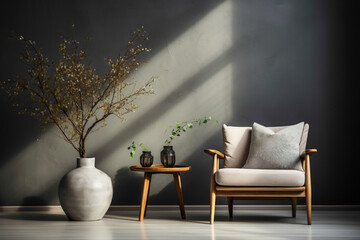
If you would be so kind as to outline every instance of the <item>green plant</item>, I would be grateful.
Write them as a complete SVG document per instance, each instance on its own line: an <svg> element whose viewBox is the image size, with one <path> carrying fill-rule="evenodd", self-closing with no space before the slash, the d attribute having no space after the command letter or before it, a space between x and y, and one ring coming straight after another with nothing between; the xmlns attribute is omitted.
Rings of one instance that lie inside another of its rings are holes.
<svg viewBox="0 0 360 240"><path fill-rule="evenodd" d="M193 120L181 122L181 123L177 121L175 124L175 126L165 126L165 130L167 130L171 128L171 133L164 143L169 146L174 139L174 138L181 135L181 133L184 133L191 129L195 126L200 126L207 123L211 120L212 120L211 116L207 116L209 117L205 117L198 119L199 118L194 118ZM218 123L218 120L216 120L216 123Z"/></svg>
<svg viewBox="0 0 360 240"><path fill-rule="evenodd" d="M149 149L143 146L143 143L141 143L137 145L135 142L136 141L132 141L131 145L127 148L130 152L129 159L133 159L135 155L137 148L142 147L142 151L149 151Z"/></svg>
<svg viewBox="0 0 360 240"><path fill-rule="evenodd" d="M145 41L149 40L149 34L141 27L131 34L126 46L120 51L116 59L105 58L107 69L103 75L99 75L91 64L91 60L87 52L87 44L83 45L74 38L75 28L73 24L71 37L61 36L61 42L58 47L59 59L49 60L35 42L22 36L12 37L24 43L24 49L20 58L26 67L26 74L9 79L0 83L1 87L8 93L15 106L20 108L18 113L23 114L27 113L41 121L43 127L49 124L54 124L60 131L65 140L78 152L80 157L86 157L86 140L91 133L106 125L106 120L111 116L115 116L125 121L124 115L135 111L137 107L135 100L141 95L153 94L152 84L156 77L138 86L131 75L143 61L138 59L139 55L150 50L142 45ZM20 96L27 96L29 100L24 102Z"/></svg>

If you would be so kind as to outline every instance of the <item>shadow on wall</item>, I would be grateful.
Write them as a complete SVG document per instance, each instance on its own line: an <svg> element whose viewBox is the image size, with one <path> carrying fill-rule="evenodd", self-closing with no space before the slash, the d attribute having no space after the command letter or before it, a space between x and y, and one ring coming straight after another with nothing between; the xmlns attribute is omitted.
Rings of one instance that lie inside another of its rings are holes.
<svg viewBox="0 0 360 240"><path fill-rule="evenodd" d="M123 167L118 170L115 177L113 185L113 193L112 205L132 205L132 204L136 205L140 203L142 191L143 183L143 175L138 174L133 172L127 167ZM133 201L137 198L137 202Z"/></svg>
<svg viewBox="0 0 360 240"><path fill-rule="evenodd" d="M152 137L150 127L155 128L159 120L193 116L205 109L214 108L216 112L228 111L230 118L223 121L236 125L251 125L254 120L267 125L289 124L303 117L317 131L310 140L316 143L322 142L327 144L322 149L329 149L328 138L333 121L330 116L336 114L326 100L339 101L337 91L327 92L323 90L328 84L327 55L327 15L326 4L309 1L210 1L172 1L165 3L157 3L145 1L117 3L109 9L111 13L128 5L126 16L131 19L133 12L139 20L132 22L117 18L113 21L108 21L110 16L121 16L121 14L111 14L105 10L107 17L95 15L85 10L70 21L79 20L85 29L108 36L99 43L98 53L113 53L114 44L106 44L122 37L109 34L114 26L107 22L119 23L117 27L132 28L140 21L155 20L149 21L150 29L153 33L154 56L164 59L157 64L165 72L167 81L162 86L164 91L159 91L159 102L150 102L143 113L135 117L122 129L111 128L112 133L97 142L97 146L92 153L96 157L101 169L111 172L114 182L114 204L132 204L141 197L142 183L142 175L133 174L125 165L131 165L126 162L117 163L115 159L123 158L125 150L120 153L119 149L139 134ZM194 137L199 143L182 141L174 147L179 157L185 156L183 149L190 149L180 164L191 164L192 171L182 174L185 203L200 204L207 203L209 198L209 176L211 168L211 159L203 153L203 149L221 141L221 136L214 135L202 139L198 136ZM0 119L4 137L1 143L3 147L0 163L2 168L5 161L13 160L16 151L23 148L36 135L33 131L35 124L11 115ZM57 175L53 174L39 190L33 192L41 194L24 193L20 200L25 196L35 196L45 199L48 203L57 196ZM177 201L175 190L172 181L161 189L153 189L155 193L148 199L153 204ZM319 175L314 175L314 183L321 183L323 203L328 202L330 191L328 181L338 181L338 178L330 178L336 171L336 164L331 164L333 168ZM200 89L209 84L211 78L228 65L232 65L230 84L224 81L225 74L216 79L210 89ZM69 169L71 164L56 163L53 168L62 175ZM217 15L215 19L205 18L209 25L202 25L199 21L214 9ZM225 11L219 14L215 7L225 2L230 3L229 12ZM31 162L26 176L36 176L33 170L41 166ZM13 15L6 22L12 27L22 24ZM37 157L44 161L51 154L64 156L57 150ZM217 33L224 27L229 27L229 35ZM24 166L20 160L10 166L11 170L16 172L16 164ZM224 16L230 16L231 22L219 23ZM4 179L13 174L1 168ZM156 4L156 14L149 10L149 4ZM213 22L218 23L214 31L207 32ZM8 201L8 197L1 192L0 202ZM321 162L314 162L314 170L321 169ZM34 12L24 8L29 19ZM214 49L212 44L202 48L206 42L216 43ZM50 19L43 24L53 25L54 21ZM203 96L211 93L212 102ZM63 10L64 6L59 2L55 6ZM7 78L6 71L1 71L2 78ZM150 58L148 66L157 67L150 64L155 60ZM208 58L206 52L215 50ZM143 14L138 14L138 6L142 9ZM96 5L91 5L93 11L97 11ZM177 48L170 45L174 42L178 43ZM343 114L337 114L339 119L343 120ZM68 28L57 25L58 30ZM72 22L59 23L70 26ZM332 77L332 81L338 81L337 77ZM164 50L167 55L158 54ZM16 134L11 132L17 127ZM216 35L219 39L210 38ZM170 12L167 8L172 4ZM188 35L181 39L182 34ZM101 3L102 8L107 6Z"/></svg>

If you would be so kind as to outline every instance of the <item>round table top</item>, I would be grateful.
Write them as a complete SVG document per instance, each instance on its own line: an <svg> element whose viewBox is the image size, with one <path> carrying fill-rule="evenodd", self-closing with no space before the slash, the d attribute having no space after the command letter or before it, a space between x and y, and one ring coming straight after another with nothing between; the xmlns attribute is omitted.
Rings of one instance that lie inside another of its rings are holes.
<svg viewBox="0 0 360 240"><path fill-rule="evenodd" d="M149 167L143 167L140 165L131 166L130 169L130 170L135 171L147 172L156 173L168 173L183 172L188 171L192 168L190 166L186 166L176 165L172 167L165 167L161 164L162 165L152 165Z"/></svg>

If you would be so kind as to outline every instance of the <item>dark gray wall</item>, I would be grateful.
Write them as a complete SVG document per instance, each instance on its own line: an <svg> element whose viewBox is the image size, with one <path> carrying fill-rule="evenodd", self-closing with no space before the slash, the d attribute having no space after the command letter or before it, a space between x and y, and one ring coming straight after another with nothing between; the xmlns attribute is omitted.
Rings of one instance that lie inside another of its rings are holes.
<svg viewBox="0 0 360 240"><path fill-rule="evenodd" d="M348 1L186 1L130 1L4 1L1 10L1 80L6 79L24 70L17 60L22 46L6 38L13 32L20 33L36 41L51 58L55 56L59 33L69 33L71 24L76 24L78 38L94 37L90 48L94 64L101 73L104 69L103 57L116 57L117 51L126 42L128 33L143 24L153 34L148 46L153 49L146 65L136 77L144 79L153 74L161 77L154 88L158 94L138 101L141 108L130 116L127 122L121 123L115 119L111 120L109 126L92 138L89 143L91 154L97 158L97 167L109 174L114 181L114 195L113 204L139 204L142 181L141 175L129 171L128 166L138 163L128 160L126 147L133 139L147 142L157 159L164 139L163 126L174 122L209 115L228 125L249 126L255 121L267 126L293 124L304 120L310 124L308 148L316 148L320 151L312 158L313 204L360 204L359 192L355 191L358 181L359 158L357 153L359 128L355 126L359 121L357 113L359 98L356 82L359 75L357 8L355 3ZM59 138L53 129L39 130L39 123L27 116L18 116L13 110L5 94L0 92L1 111L0 126L0 205L36 205L57 204L57 184L61 177L74 167L77 154ZM209 204L210 158L203 154L204 147L222 150L221 125L213 124L188 133L174 142L178 163L191 165L193 169L182 177L185 204ZM150 200L150 204L176 204L176 196L171 177L157 176L153 179Z"/></svg>

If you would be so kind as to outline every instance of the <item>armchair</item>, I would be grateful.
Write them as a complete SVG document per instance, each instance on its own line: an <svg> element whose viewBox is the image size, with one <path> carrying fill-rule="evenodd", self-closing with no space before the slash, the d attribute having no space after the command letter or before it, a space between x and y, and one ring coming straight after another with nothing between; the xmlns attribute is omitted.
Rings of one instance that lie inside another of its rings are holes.
<svg viewBox="0 0 360 240"><path fill-rule="evenodd" d="M227 198L229 214L230 220L233 216L233 200L241 200L264 199L272 200L283 199L291 200L292 206L292 217L296 217L296 213L297 197L306 197L307 215L307 223L311 226L311 184L310 161L310 155L318 151L315 149L309 149L305 150L309 125L305 123L301 139L299 156L301 160L301 165L304 171L288 169L248 169L243 168L249 152L252 127L230 127L236 134L236 139L234 139L224 136L229 129L225 129L226 125L223 126L223 131L225 150L225 154L219 151L211 149L204 150L204 152L212 156L212 168L210 188L210 224L214 223L216 196L223 196ZM228 155L230 147L226 144L232 144L233 149L230 150L236 153L241 158L237 162ZM219 169L219 159L224 160L224 168ZM271 128L275 133L285 127L275 127Z"/></svg>

